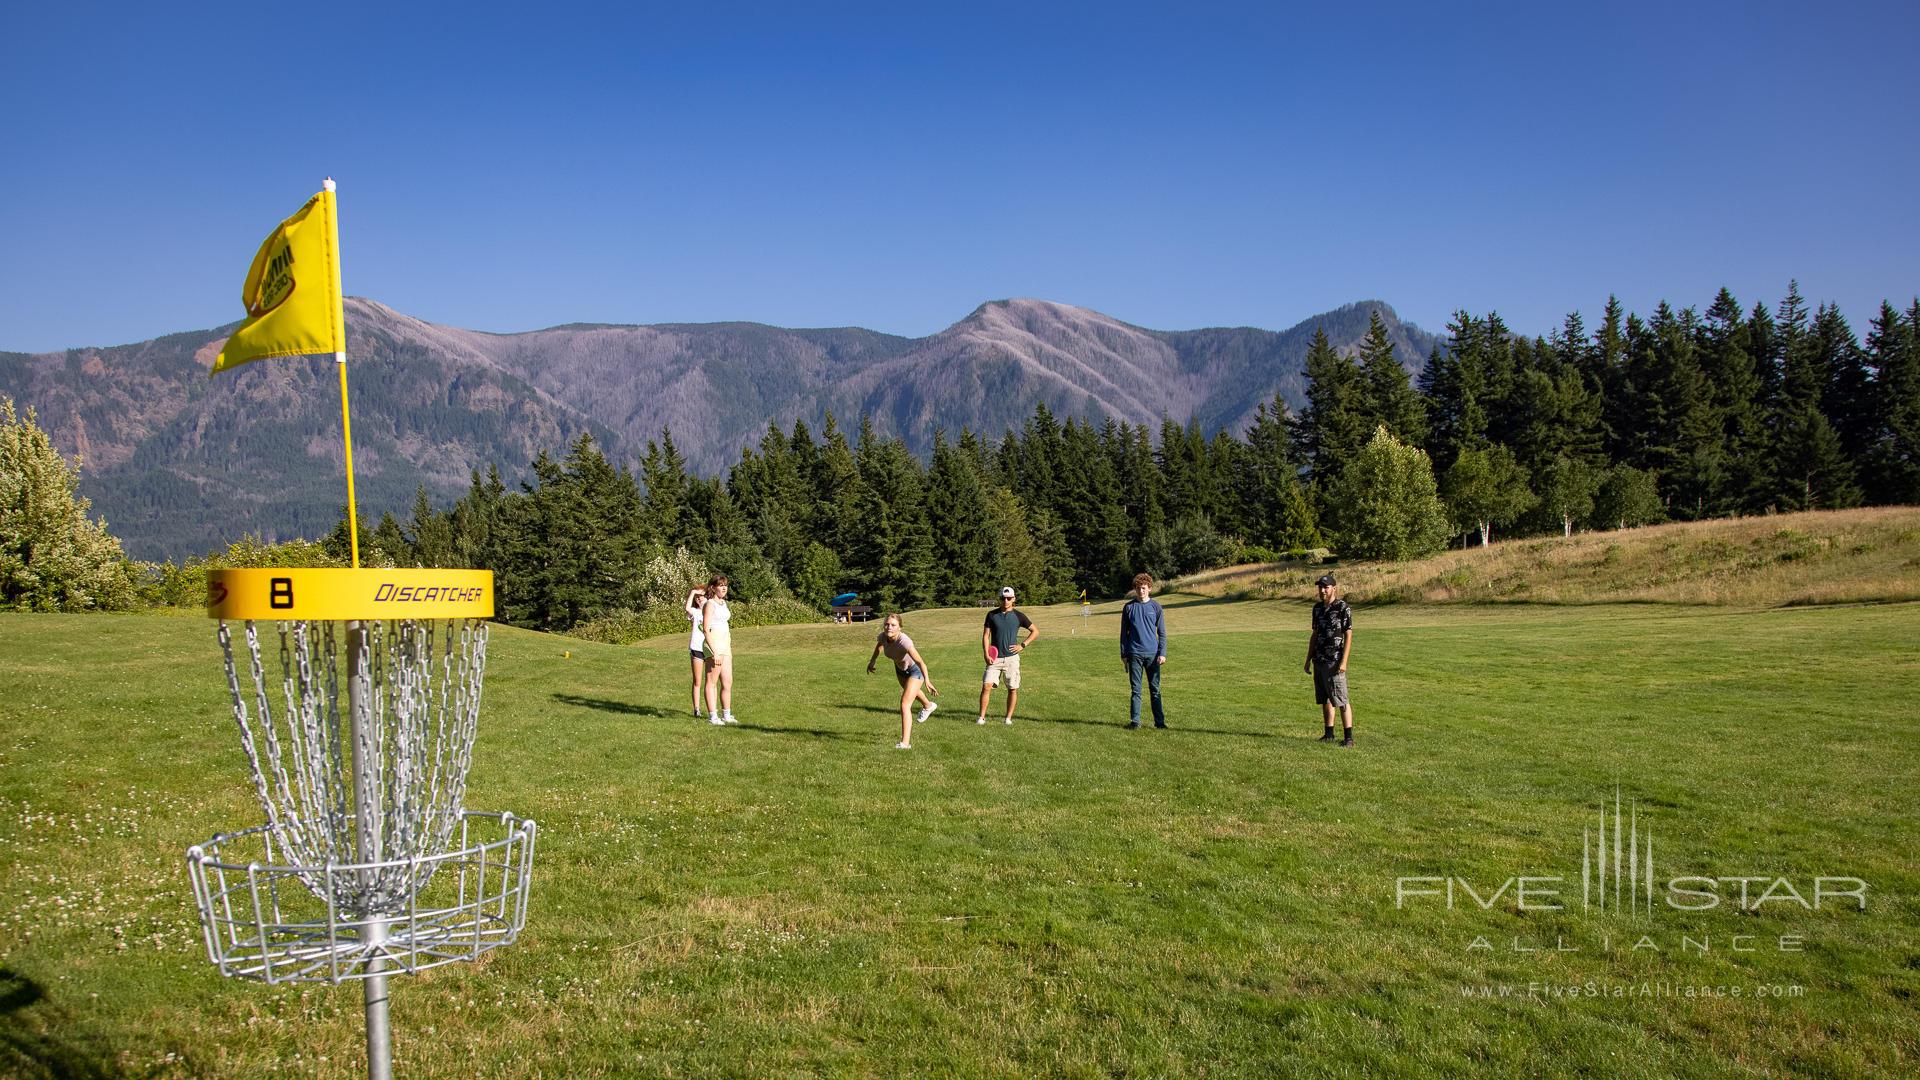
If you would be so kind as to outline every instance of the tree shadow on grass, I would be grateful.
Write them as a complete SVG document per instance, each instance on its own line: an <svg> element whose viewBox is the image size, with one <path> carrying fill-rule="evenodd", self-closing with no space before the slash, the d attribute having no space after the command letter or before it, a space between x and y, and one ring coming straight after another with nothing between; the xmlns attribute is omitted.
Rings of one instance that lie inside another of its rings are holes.
<svg viewBox="0 0 1920 1080"><path fill-rule="evenodd" d="M590 708L622 714L665 718L686 715L672 712L654 706L640 705L606 699L593 698L559 692L550 695L558 702L567 706Z"/></svg>
<svg viewBox="0 0 1920 1080"><path fill-rule="evenodd" d="M1167 731L1171 733L1187 733L1256 738L1273 738L1278 737L1272 732L1249 731L1239 731L1193 727L1177 723L1169 723ZM1051 717L1016 717L1016 722L1070 724L1113 728L1126 731L1125 721L1094 720L1077 718ZM1151 719L1143 718L1142 730L1151 730Z"/></svg>
<svg viewBox="0 0 1920 1080"><path fill-rule="evenodd" d="M76 1026L72 1017L48 1001L38 982L0 966L0 1075L43 1076L89 1080L125 1075L123 1070L101 1055L84 1047L85 1038L72 1038ZM30 1008L40 1015L36 1024L21 1014ZM47 1034L46 1030L65 1031L66 1035Z"/></svg>

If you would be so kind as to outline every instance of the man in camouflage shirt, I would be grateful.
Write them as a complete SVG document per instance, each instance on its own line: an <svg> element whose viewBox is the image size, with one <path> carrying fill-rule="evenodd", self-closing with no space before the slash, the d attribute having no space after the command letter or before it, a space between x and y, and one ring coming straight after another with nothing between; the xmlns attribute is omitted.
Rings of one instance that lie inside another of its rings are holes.
<svg viewBox="0 0 1920 1080"><path fill-rule="evenodd" d="M1319 598L1312 611L1312 630L1309 641L1305 670L1313 675L1316 699L1322 710L1324 731L1321 741L1333 741L1335 737L1335 709L1341 710L1344 721L1344 737L1338 745L1351 746L1353 742L1353 716L1348 697L1346 670L1352 642L1352 618L1349 605L1337 596L1337 584L1332 573L1321 577L1317 583Z"/></svg>

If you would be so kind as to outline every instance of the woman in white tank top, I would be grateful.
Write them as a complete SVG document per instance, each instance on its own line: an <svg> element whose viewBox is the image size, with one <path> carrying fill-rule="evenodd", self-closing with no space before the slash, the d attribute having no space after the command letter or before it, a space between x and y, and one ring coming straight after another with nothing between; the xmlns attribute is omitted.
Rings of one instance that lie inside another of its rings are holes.
<svg viewBox="0 0 1920 1080"><path fill-rule="evenodd" d="M728 582L725 576L716 576L708 582L700 627L704 633L706 650L709 657L706 693L709 724L737 723L731 712L731 696L733 679L730 634L730 610L727 604Z"/></svg>
<svg viewBox="0 0 1920 1080"><path fill-rule="evenodd" d="M689 644L691 670L693 713L696 719L703 717L703 690L707 680L707 670L704 632L702 628L702 609L705 599L704 587L697 587L690 592L684 605L684 609L692 624L692 628Z"/></svg>

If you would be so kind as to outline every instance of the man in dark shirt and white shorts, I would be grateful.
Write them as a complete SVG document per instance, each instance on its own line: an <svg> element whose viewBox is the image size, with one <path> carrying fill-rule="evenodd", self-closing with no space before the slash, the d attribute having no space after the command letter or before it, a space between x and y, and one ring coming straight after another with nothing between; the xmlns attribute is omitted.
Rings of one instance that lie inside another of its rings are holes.
<svg viewBox="0 0 1920 1080"><path fill-rule="evenodd" d="M1346 673L1353 635L1351 611L1347 603L1338 597L1336 579L1329 572L1317 581L1319 599L1314 607L1305 670L1314 676L1316 702L1322 707L1324 731L1321 741L1332 741L1335 737L1335 711L1339 709L1344 719L1344 737L1338 745L1350 747L1353 743L1353 716L1348 697Z"/></svg>
<svg viewBox="0 0 1920 1080"><path fill-rule="evenodd" d="M1015 609L1016 591L1010 586L1001 588L998 608L988 613L983 624L982 640L983 658L986 664L976 724L985 724L992 691L1004 679L1007 686L1007 700L1004 724L1012 725L1020 683L1020 654L1038 638L1038 630L1026 614ZM1027 635L1023 641L1018 638L1023 629Z"/></svg>

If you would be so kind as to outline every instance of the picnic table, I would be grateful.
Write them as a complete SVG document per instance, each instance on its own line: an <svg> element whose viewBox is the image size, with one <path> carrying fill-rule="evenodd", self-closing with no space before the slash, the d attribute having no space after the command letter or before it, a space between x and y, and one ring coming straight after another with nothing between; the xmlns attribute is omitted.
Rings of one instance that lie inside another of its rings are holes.
<svg viewBox="0 0 1920 1080"><path fill-rule="evenodd" d="M844 605L835 605L832 609L835 622L846 622L863 621L871 618L873 610L870 605L858 604L848 604Z"/></svg>

